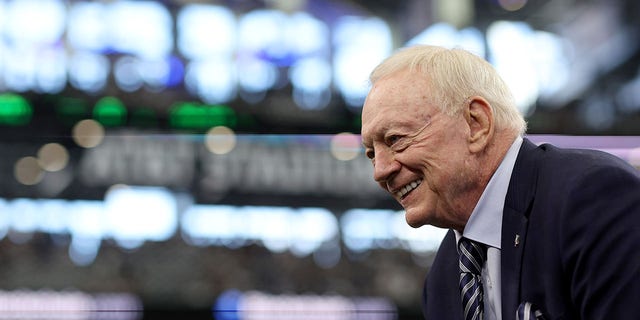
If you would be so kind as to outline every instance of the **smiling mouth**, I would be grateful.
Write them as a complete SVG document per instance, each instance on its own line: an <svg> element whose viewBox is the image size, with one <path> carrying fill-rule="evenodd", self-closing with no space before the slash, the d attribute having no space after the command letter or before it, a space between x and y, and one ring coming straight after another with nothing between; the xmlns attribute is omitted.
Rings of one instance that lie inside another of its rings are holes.
<svg viewBox="0 0 640 320"><path fill-rule="evenodd" d="M398 190L395 194L398 198L402 199L410 192L415 189L422 183L422 179L418 179L418 180L412 182L408 184Z"/></svg>

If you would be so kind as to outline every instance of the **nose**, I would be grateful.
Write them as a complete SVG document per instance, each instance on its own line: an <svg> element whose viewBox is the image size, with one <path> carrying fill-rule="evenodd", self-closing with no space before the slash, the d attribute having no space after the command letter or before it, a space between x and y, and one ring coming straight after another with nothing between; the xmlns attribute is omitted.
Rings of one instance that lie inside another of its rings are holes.
<svg viewBox="0 0 640 320"><path fill-rule="evenodd" d="M374 180L381 184L385 183L399 170L401 165L395 158L394 154L390 151L377 149L375 152L374 163Z"/></svg>

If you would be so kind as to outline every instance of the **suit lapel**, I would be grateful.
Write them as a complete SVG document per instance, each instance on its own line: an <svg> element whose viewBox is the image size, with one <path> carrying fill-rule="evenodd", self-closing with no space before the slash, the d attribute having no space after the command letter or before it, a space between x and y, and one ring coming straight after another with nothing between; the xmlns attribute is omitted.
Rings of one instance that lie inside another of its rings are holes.
<svg viewBox="0 0 640 320"><path fill-rule="evenodd" d="M504 318L509 318L509 315L514 315L520 299L520 279L524 244L528 223L528 219L520 213L506 208L503 217L503 223L501 251L501 271L502 293L502 313Z"/></svg>
<svg viewBox="0 0 640 320"><path fill-rule="evenodd" d="M502 312L503 318L510 318L515 314L520 298L520 291L522 262L528 227L528 217L535 194L537 165L537 158L536 145L525 138L515 163L505 201L505 205L503 213L501 249L501 272L502 294Z"/></svg>

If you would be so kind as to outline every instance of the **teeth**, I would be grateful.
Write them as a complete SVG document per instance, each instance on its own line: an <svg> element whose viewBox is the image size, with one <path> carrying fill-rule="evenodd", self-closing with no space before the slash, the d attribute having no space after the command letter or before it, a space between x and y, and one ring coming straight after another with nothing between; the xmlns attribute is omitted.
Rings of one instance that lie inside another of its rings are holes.
<svg viewBox="0 0 640 320"><path fill-rule="evenodd" d="M396 193L397 197L402 197L414 189L421 184L422 180L423 179L419 179L410 183L403 187Z"/></svg>

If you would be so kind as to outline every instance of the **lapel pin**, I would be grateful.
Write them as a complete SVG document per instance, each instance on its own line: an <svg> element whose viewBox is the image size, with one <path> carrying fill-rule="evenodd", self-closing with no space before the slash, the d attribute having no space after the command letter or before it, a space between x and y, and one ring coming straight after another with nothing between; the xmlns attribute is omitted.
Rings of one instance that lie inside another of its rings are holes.
<svg viewBox="0 0 640 320"><path fill-rule="evenodd" d="M518 234L516 234L514 240L514 247L518 247L518 246L520 243L520 235Z"/></svg>

